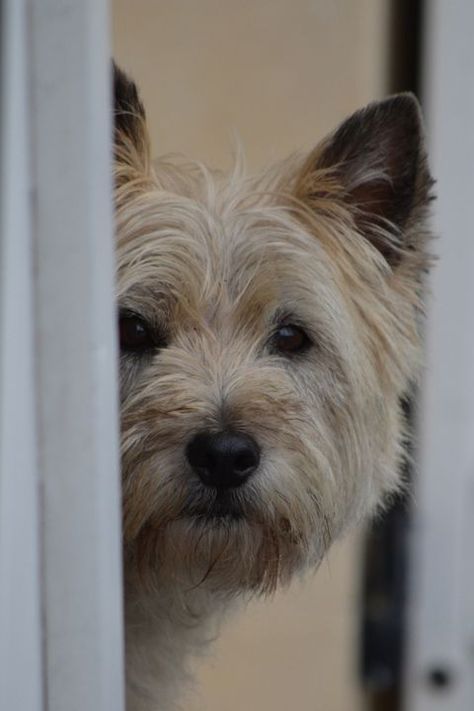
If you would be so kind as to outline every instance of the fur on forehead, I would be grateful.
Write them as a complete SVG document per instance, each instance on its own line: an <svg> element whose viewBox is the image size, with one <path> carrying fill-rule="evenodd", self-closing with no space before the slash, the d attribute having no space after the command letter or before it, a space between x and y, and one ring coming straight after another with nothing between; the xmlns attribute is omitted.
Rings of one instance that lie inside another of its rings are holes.
<svg viewBox="0 0 474 711"><path fill-rule="evenodd" d="M150 267L152 277L165 254L173 258L176 269L196 274L204 294L222 282L236 287L234 276L240 273L239 267L245 265L247 272L252 271L263 277L266 269L271 271L276 263L294 270L297 261L301 261L301 268L323 269L335 279L346 256L352 258L355 248L368 268L368 274L375 269L381 275L387 275L387 264L355 228L350 209L336 194L331 198L331 179L324 170L312 180L325 194L319 204L309 203L297 196L297 186L305 156L293 156L270 167L253 177L246 174L243 156L239 154L236 159L234 169L228 174L210 170L200 163L187 163L175 158L164 158L155 162L147 184L137 193L133 182L128 195L127 185L122 185L116 190L117 216L116 220L119 256L119 271L139 266L142 281Z"/></svg>
<svg viewBox="0 0 474 711"><path fill-rule="evenodd" d="M226 284L226 293L231 289L234 297L244 291L250 281L263 281L266 270L273 276L278 263L279 273L286 270L290 279L299 280L306 273L310 281L335 280L342 284L345 274L352 283L356 277L366 287L384 290L391 271L388 262L357 229L350 206L343 200L330 172L323 170L312 176L312 187L324 196L312 195L311 201L302 198L297 193L306 156L294 156L271 167L256 176L247 176L242 157L238 155L233 172L228 175L213 171L198 163L185 163L179 160L163 159L156 162L149 174L147 183L137 192L135 182L120 185L116 192L116 221L118 245L118 271L122 294L136 280L142 284L161 275L163 287L175 289L182 296L183 285L199 284L200 298L196 293L194 301L205 300ZM418 254L408 254L407 261L416 262Z"/></svg>
<svg viewBox="0 0 474 711"><path fill-rule="evenodd" d="M382 369L396 379L413 368L410 341L413 336L411 309L417 307L418 295L410 289L407 323L400 320L399 289L394 291L387 264L378 251L354 231L350 215L345 206L325 198L323 210L315 211L294 196L293 188L302 160L296 157L267 170L258 177L247 177L240 163L229 177L214 173L199 165L182 165L160 160L155 166L152 186L120 205L117 211L119 302L152 318L161 307L166 309L165 317L181 328L186 319L199 323L211 316L235 330L243 322L249 333L251 322L266 327L259 339L275 325L272 321L277 314L286 314L300 320L329 351L352 363L353 376L366 367L365 357L377 359L379 333L386 357ZM399 337L408 341L403 363L399 358ZM354 348L365 340L366 347ZM355 354L362 360L357 366Z"/></svg>
<svg viewBox="0 0 474 711"><path fill-rule="evenodd" d="M290 195L274 192L269 184L275 177L275 172L266 174L259 179L246 178L240 167L228 178L211 173L202 167L187 168L181 173L168 163L158 163L155 175L160 186L125 204L117 213L118 251L118 281L121 301L137 299L142 306L148 297L151 310L158 301L179 303L181 317L186 306L196 317L214 311L215 315L227 316L259 312L269 320L276 311L297 314L316 303L323 311L326 303L332 306L326 311L342 316L343 308L338 309L332 286L341 277L319 241L293 213L300 208ZM173 169L173 185L192 176L187 185L189 196L178 195L163 187ZM324 232L324 222L318 226Z"/></svg>

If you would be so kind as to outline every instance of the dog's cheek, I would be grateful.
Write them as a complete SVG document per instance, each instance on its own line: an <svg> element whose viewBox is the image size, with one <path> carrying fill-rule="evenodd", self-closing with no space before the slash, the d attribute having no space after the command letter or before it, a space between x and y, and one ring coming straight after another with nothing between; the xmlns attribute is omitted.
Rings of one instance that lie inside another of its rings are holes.
<svg viewBox="0 0 474 711"><path fill-rule="evenodd" d="M139 356L131 354L125 354L121 353L119 357L119 395L121 407L125 405L127 400L132 396L135 390L139 387L141 377L147 366L150 360L150 356Z"/></svg>
<svg viewBox="0 0 474 711"><path fill-rule="evenodd" d="M292 467L302 490L295 499L312 502L313 510L307 510L308 525L313 527L317 536L322 525L327 543L340 535L344 529L372 509L384 491L393 490L397 478L390 474L398 469L394 463L399 455L398 435L400 423L389 416L393 408L381 398L379 391L372 393L367 383L374 380L367 371L364 385L366 397L361 397L357 382L351 380L350 373L334 364L326 366L321 362L306 365L295 380L295 395L299 398L305 414L304 423L292 422L286 436L293 438L294 463Z"/></svg>

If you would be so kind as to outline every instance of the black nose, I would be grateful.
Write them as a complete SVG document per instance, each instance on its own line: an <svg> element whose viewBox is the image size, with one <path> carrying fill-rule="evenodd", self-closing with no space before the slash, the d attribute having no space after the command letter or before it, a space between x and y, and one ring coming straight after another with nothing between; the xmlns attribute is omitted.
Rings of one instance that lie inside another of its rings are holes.
<svg viewBox="0 0 474 711"><path fill-rule="evenodd" d="M245 483L252 473L257 469L260 459L260 450L253 438L245 434L228 431L215 433L203 432L197 434L188 444L186 450L186 456L191 467L205 485L221 489L225 489L238 487Z"/></svg>

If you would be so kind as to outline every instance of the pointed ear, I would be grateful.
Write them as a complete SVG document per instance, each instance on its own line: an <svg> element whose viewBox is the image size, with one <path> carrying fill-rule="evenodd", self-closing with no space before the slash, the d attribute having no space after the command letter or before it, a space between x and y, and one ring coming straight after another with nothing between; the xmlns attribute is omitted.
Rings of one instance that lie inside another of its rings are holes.
<svg viewBox="0 0 474 711"><path fill-rule="evenodd" d="M297 194L300 199L314 203L325 197L343 201L350 210L357 228L382 254L393 267L401 261L404 249L416 250L414 226L423 218L433 182L429 174L424 147L421 113L417 99L412 94L399 94L380 102L375 102L355 113L313 151L305 165L297 182Z"/></svg>
<svg viewBox="0 0 474 711"><path fill-rule="evenodd" d="M135 170L141 173L148 172L150 156L150 143L146 124L145 111L135 83L113 62L114 119L114 149L116 164L116 171L119 175L119 182L126 179L126 170Z"/></svg>

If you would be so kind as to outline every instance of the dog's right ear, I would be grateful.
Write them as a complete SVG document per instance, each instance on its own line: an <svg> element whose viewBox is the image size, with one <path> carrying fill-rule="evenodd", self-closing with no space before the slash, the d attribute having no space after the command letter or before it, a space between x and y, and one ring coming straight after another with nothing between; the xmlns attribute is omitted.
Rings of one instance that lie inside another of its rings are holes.
<svg viewBox="0 0 474 711"><path fill-rule="evenodd" d="M114 153L116 164L116 182L121 183L131 179L133 174L140 173L148 173L150 160L150 143L146 124L145 111L134 82L113 62L114 138Z"/></svg>

